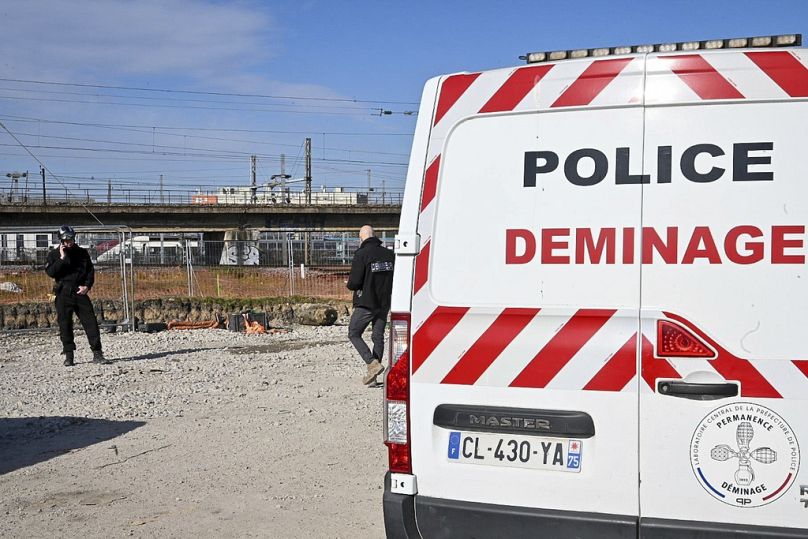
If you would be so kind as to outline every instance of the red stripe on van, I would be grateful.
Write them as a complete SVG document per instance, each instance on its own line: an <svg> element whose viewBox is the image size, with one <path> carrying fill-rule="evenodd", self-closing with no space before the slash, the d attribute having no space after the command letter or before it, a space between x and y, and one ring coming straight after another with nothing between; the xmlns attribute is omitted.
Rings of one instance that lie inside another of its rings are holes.
<svg viewBox="0 0 808 539"><path fill-rule="evenodd" d="M414 374L418 369L462 318L470 308L464 307L437 307L434 311L414 334L412 342L412 373Z"/></svg>
<svg viewBox="0 0 808 539"><path fill-rule="evenodd" d="M746 56L752 61L791 97L808 97L808 69L791 52L785 51L777 52L747 52Z"/></svg>
<svg viewBox="0 0 808 539"><path fill-rule="evenodd" d="M462 356L441 382L447 384L462 384L469 385L474 384L485 371L497 358L502 352L536 315L540 309L518 308L505 308L491 325Z"/></svg>
<svg viewBox="0 0 808 539"><path fill-rule="evenodd" d="M540 65L529 67L516 69L508 79L479 111L481 113L487 113L513 110L550 70L554 66L550 65Z"/></svg>
<svg viewBox="0 0 808 539"><path fill-rule="evenodd" d="M594 61L561 95L550 107L582 106L591 103L619 74L632 60L632 58L617 58L619 59L600 60Z"/></svg>
<svg viewBox="0 0 808 539"><path fill-rule="evenodd" d="M606 363L590 381L584 386L583 390L608 391L621 391L631 380L636 375L637 369L636 344L637 336L636 332Z"/></svg>
<svg viewBox="0 0 808 539"><path fill-rule="evenodd" d="M643 334L642 341L641 366L642 372L642 377L651 389L656 393L656 380L661 378L664 379L679 379L682 377L669 362L665 359L654 357L652 344Z"/></svg>
<svg viewBox="0 0 808 539"><path fill-rule="evenodd" d="M741 396L746 397L773 398L782 398L782 396L753 365L749 360L740 358L732 354L722 347L698 328L682 317L668 312L663 312L666 316L683 324L717 350L718 354L717 358L709 361L712 367L723 377L727 380L741 382Z"/></svg>
<svg viewBox="0 0 808 539"><path fill-rule="evenodd" d="M782 398L782 396L748 360L738 358L722 350L722 351L716 359L710 361L711 364L721 376L728 380L736 380L741 382L741 396L746 397L775 398Z"/></svg>
<svg viewBox="0 0 808 539"><path fill-rule="evenodd" d="M793 363L807 378L808 376L808 360L797 360L793 361Z"/></svg>
<svg viewBox="0 0 808 539"><path fill-rule="evenodd" d="M563 327L539 352L511 383L510 387L521 387L544 388L572 358L603 326L614 314L617 310L589 309L579 309Z"/></svg>
<svg viewBox="0 0 808 539"><path fill-rule="evenodd" d="M466 74L454 75L447 78L442 83L434 120L433 126L437 124L448 111L457 101L470 86L480 75L480 73Z"/></svg>
<svg viewBox="0 0 808 539"><path fill-rule="evenodd" d="M421 210L422 212L434 198L436 193L440 160L441 157L439 153L426 170L424 178L424 185L421 202Z"/></svg>
<svg viewBox="0 0 808 539"><path fill-rule="evenodd" d="M739 91L700 55L694 53L693 55L665 56L659 58L668 63L669 68L702 99L706 100L719 99L740 99L745 98Z"/></svg>
<svg viewBox="0 0 808 539"><path fill-rule="evenodd" d="M414 296L426 283L428 279L428 270L430 251L431 241L430 239L416 256L415 263L414 289L413 294Z"/></svg>

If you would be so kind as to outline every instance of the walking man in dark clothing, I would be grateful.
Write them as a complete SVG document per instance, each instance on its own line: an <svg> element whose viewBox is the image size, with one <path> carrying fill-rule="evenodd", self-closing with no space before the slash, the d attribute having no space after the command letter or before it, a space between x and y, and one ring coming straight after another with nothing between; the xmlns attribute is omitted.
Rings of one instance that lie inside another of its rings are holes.
<svg viewBox="0 0 808 539"><path fill-rule="evenodd" d="M367 365L367 372L361 381L366 385L371 384L384 369L381 363L384 346L384 332L391 299L394 263L395 257L393 252L383 246L381 241L374 236L373 228L369 225L365 225L360 230L359 236L361 244L355 253L347 286L353 292L353 302L354 310L349 324L348 337ZM362 338L362 334L372 322L372 352Z"/></svg>
<svg viewBox="0 0 808 539"><path fill-rule="evenodd" d="M112 363L103 356L99 329L95 313L88 294L94 283L94 266L87 251L75 243L76 232L69 226L62 226L59 230L60 246L58 250L52 250L48 255L45 267L46 274L54 279L55 305L61 340L65 357L64 365L70 367L74 365L74 352L76 348L73 333L73 312L77 314L86 334L93 353L93 362L104 364Z"/></svg>

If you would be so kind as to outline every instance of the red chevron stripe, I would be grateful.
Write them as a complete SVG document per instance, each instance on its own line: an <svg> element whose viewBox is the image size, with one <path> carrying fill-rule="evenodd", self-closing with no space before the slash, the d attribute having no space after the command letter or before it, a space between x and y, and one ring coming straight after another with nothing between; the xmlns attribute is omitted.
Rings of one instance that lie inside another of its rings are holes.
<svg viewBox="0 0 808 539"><path fill-rule="evenodd" d="M808 69L791 52L785 51L777 52L747 52L746 55L767 75L791 97L808 97Z"/></svg>
<svg viewBox="0 0 808 539"><path fill-rule="evenodd" d="M430 239L416 256L415 263L414 290L413 295L417 294L420 289L425 285L428 279L428 269L431 243Z"/></svg>
<svg viewBox="0 0 808 539"><path fill-rule="evenodd" d="M728 380L737 380L741 382L741 396L748 397L775 398L782 398L782 396L760 373L752 364L750 361L736 357L722 350L718 357L710 362L719 374Z"/></svg>
<svg viewBox="0 0 808 539"><path fill-rule="evenodd" d="M655 358L653 354L653 345L643 334L642 341L642 346L641 361L642 369L641 373L644 380L653 391L656 392L656 380L660 378L680 379L682 377L666 359L659 358Z"/></svg>
<svg viewBox="0 0 808 539"><path fill-rule="evenodd" d="M609 391L621 391L631 380L636 375L637 369L637 334L635 333L607 362L586 385L583 390Z"/></svg>
<svg viewBox="0 0 808 539"><path fill-rule="evenodd" d="M793 363L807 378L808 376L808 360L797 360L793 361Z"/></svg>
<svg viewBox="0 0 808 539"><path fill-rule="evenodd" d="M412 373L414 374L449 333L459 322L470 308L464 307L438 307L434 311L414 334L412 344Z"/></svg>
<svg viewBox="0 0 808 539"><path fill-rule="evenodd" d="M425 173L424 180L424 185L421 202L421 210L422 212L434 198L436 194L441 155L439 154L428 167Z"/></svg>
<svg viewBox="0 0 808 539"><path fill-rule="evenodd" d="M440 95L437 106L433 126L436 125L476 79L481 73L473 73L471 74L463 74L450 76L444 80L441 86Z"/></svg>
<svg viewBox="0 0 808 539"><path fill-rule="evenodd" d="M741 384L741 396L748 397L773 398L782 398L782 396L753 365L750 361L733 355L718 344L690 322L679 316L665 311L664 315L685 325L698 336L714 347L719 352L717 357L709 362L719 374L727 380L738 380Z"/></svg>
<svg viewBox="0 0 808 539"><path fill-rule="evenodd" d="M441 382L447 384L462 384L469 385L474 384L477 380L502 352L536 315L540 309L516 308L505 308L491 325L463 355Z"/></svg>
<svg viewBox="0 0 808 539"><path fill-rule="evenodd" d="M550 107L582 106L591 103L619 74L631 61L630 57L605 60L598 60L589 65L584 71L559 97Z"/></svg>
<svg viewBox="0 0 808 539"><path fill-rule="evenodd" d="M548 342L511 383L510 387L521 387L544 388L572 358L611 317L617 311L613 310L589 309L580 309L575 314L552 339Z"/></svg>
<svg viewBox="0 0 808 539"><path fill-rule="evenodd" d="M540 65L529 67L516 69L508 79L480 110L479 113L487 113L513 110L550 70L554 66L550 65Z"/></svg>
<svg viewBox="0 0 808 539"><path fill-rule="evenodd" d="M739 99L745 97L699 54L691 55L669 56L659 57L668 63L669 68L702 99L706 100L717 99Z"/></svg>

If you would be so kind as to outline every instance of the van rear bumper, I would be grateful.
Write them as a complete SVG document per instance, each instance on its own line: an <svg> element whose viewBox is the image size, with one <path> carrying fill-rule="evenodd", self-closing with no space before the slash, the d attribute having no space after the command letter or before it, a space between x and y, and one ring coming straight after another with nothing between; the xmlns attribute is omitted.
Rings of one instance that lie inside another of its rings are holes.
<svg viewBox="0 0 808 539"><path fill-rule="evenodd" d="M739 538L758 539L795 539L808 537L808 529L801 529L730 524L643 518L641 522L641 539L735 539Z"/></svg>
<svg viewBox="0 0 808 539"><path fill-rule="evenodd" d="M551 510L477 503L428 497L396 494L390 491L390 479L387 473L383 501L385 528L388 539L417 539L437 537L523 537L555 539L637 539L637 517Z"/></svg>
<svg viewBox="0 0 808 539"><path fill-rule="evenodd" d="M806 539L808 530L802 529L645 518L640 520L640 532L637 531L637 517L580 512L550 510L487 504L391 493L389 472L385 478L383 504L386 535L387 539L428 539L434 537L519 537L563 539L571 538L582 539L659 539Z"/></svg>
<svg viewBox="0 0 808 539"><path fill-rule="evenodd" d="M415 496L410 495L398 494L391 492L391 481L390 472L386 472L384 481L385 487L383 497L383 509L386 537L389 539L422 539L416 525L414 504Z"/></svg>

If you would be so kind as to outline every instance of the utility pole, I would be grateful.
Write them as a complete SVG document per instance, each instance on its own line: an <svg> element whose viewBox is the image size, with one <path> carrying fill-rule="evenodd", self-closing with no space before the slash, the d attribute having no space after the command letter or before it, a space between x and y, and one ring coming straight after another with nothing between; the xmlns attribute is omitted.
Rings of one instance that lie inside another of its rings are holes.
<svg viewBox="0 0 808 539"><path fill-rule="evenodd" d="M305 199L307 205L311 205L311 183L312 179L311 162L311 139L306 137L305 142ZM304 265L311 266L309 247L310 239L310 232L304 232Z"/></svg>
<svg viewBox="0 0 808 539"><path fill-rule="evenodd" d="M371 169L367 169L366 172L367 172L368 184L368 195L371 191L372 193L371 180Z"/></svg>
<svg viewBox="0 0 808 539"><path fill-rule="evenodd" d="M257 181L256 166L257 158L254 154L251 157L251 201L254 205L257 201Z"/></svg>
<svg viewBox="0 0 808 539"><path fill-rule="evenodd" d="M164 191L163 174L160 174L160 185L159 183L160 191L160 203L163 204L164 202Z"/></svg>
<svg viewBox="0 0 808 539"><path fill-rule="evenodd" d="M47 206L46 191L46 174L45 169L44 167L40 165L40 170L42 181L43 206Z"/></svg>
<svg viewBox="0 0 808 539"><path fill-rule="evenodd" d="M311 183L312 179L311 162L311 138L306 138L305 141L305 196L306 204L309 205L311 204Z"/></svg>
<svg viewBox="0 0 808 539"><path fill-rule="evenodd" d="M109 205L111 205L111 201L112 195L111 197L112 191L112 187L111 180L112 179L108 180L107 203Z"/></svg>

